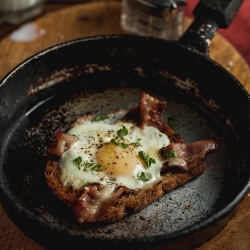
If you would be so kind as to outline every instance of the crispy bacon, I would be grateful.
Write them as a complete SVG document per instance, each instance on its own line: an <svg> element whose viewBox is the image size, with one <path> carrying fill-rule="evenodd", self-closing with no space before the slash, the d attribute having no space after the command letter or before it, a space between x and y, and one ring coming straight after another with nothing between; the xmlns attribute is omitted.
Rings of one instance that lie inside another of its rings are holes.
<svg viewBox="0 0 250 250"><path fill-rule="evenodd" d="M90 222L95 222L101 215L110 205L114 204L117 199L126 191L126 187L119 187L118 189L114 190L112 187L99 184L93 184L85 188L84 192L82 194L76 201L72 206L72 210L76 216L80 224L81 223Z"/></svg>
<svg viewBox="0 0 250 250"><path fill-rule="evenodd" d="M146 93L142 93L139 103L133 108L130 110L126 116L126 119L130 119L136 122L137 122L138 126L143 127L147 125L151 125L156 126L160 123L159 121L162 114L166 106L166 102L162 102L157 99L152 97Z"/></svg>
<svg viewBox="0 0 250 250"><path fill-rule="evenodd" d="M163 121L161 117L166 106L166 101L159 101L158 99L154 98L149 95L145 93L142 93L139 103L129 111L125 117L125 120L131 120L137 123L138 126L142 128L148 125L148 126L152 126L157 128L158 129L163 133L167 134L169 137L171 141L174 137L174 142L183 142L183 139L169 127L167 123Z"/></svg>
<svg viewBox="0 0 250 250"><path fill-rule="evenodd" d="M64 133L62 131L58 131L55 136L55 137L57 141L52 143L51 146L47 149L47 153L50 155L61 156L67 149L71 148L74 143L78 141L78 137L77 136Z"/></svg>
<svg viewBox="0 0 250 250"><path fill-rule="evenodd" d="M185 171L188 171L195 167L202 161L204 161L207 155L212 152L216 149L218 145L216 141L212 140L201 140L190 144L180 143L172 143L169 145L161 149L161 154L163 158L167 158L167 153L173 150L176 154L177 152L177 157L168 158L164 164L161 170L161 174L169 170L171 171L171 169L169 168L175 167L179 168Z"/></svg>

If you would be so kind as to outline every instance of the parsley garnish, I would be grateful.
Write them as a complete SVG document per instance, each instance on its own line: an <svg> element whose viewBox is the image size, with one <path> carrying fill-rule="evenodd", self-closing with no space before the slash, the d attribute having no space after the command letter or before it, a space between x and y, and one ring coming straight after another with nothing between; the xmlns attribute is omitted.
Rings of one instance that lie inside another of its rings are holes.
<svg viewBox="0 0 250 250"><path fill-rule="evenodd" d="M138 147L141 146L141 143L138 141L142 140L140 138L136 140L136 142L130 144L133 145L134 147Z"/></svg>
<svg viewBox="0 0 250 250"><path fill-rule="evenodd" d="M149 180L149 178L147 178L144 172L140 172L142 173L138 173L137 176L140 180L145 182Z"/></svg>
<svg viewBox="0 0 250 250"><path fill-rule="evenodd" d="M73 160L77 165L79 170L80 170L80 166L82 162L82 157L79 156Z"/></svg>
<svg viewBox="0 0 250 250"><path fill-rule="evenodd" d="M170 127L171 127L174 131L177 126L177 122L174 117L168 117L168 123Z"/></svg>
<svg viewBox="0 0 250 250"><path fill-rule="evenodd" d="M155 159L151 158L150 156L143 151L140 151L139 154L140 158L146 163L147 167L150 167L152 163L156 163Z"/></svg>
<svg viewBox="0 0 250 250"><path fill-rule="evenodd" d="M118 146L119 146L125 149L126 148L130 145L134 145L132 146L137 147L141 146L141 143L138 141L142 140L140 138L136 140L137 141L129 144L127 144L125 143L120 140L111 139L111 142ZM128 135L128 129L123 125L122 124L122 128L117 131L117 135L120 137L124 137L124 136Z"/></svg>
<svg viewBox="0 0 250 250"><path fill-rule="evenodd" d="M111 142L114 143L114 144L119 146L125 149L126 148L128 147L128 144L126 144L120 141L121 140L117 141L115 139L111 139Z"/></svg>
<svg viewBox="0 0 250 250"><path fill-rule="evenodd" d="M91 185L91 183L90 182L86 182L82 187L87 187Z"/></svg>
<svg viewBox="0 0 250 250"><path fill-rule="evenodd" d="M128 133L128 129L123 125L122 124L122 128L117 131L117 134L121 137L126 136Z"/></svg>
<svg viewBox="0 0 250 250"><path fill-rule="evenodd" d="M110 117L107 115L98 115L94 117L91 121L100 121L108 119Z"/></svg>
<svg viewBox="0 0 250 250"><path fill-rule="evenodd" d="M178 157L178 153L176 151L170 150L164 153L164 158L170 159L171 158L177 158Z"/></svg>
<svg viewBox="0 0 250 250"><path fill-rule="evenodd" d="M118 146L119 146L125 149L126 148L130 145L134 145L132 146L137 147L141 146L140 140L139 138L136 142L129 144L127 144L120 141L122 140L118 140L118 141L114 139L111 139L111 142Z"/></svg>
<svg viewBox="0 0 250 250"><path fill-rule="evenodd" d="M109 185L115 185L115 183L111 181L106 181L106 184Z"/></svg>
<svg viewBox="0 0 250 250"><path fill-rule="evenodd" d="M84 166L87 168L89 168L93 171L98 171L100 166L99 164L92 162L84 162Z"/></svg>

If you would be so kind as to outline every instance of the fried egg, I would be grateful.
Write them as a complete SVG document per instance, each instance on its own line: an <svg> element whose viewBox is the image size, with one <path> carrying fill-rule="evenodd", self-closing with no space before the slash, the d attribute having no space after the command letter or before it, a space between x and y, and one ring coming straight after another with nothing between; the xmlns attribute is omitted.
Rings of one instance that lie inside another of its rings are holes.
<svg viewBox="0 0 250 250"><path fill-rule="evenodd" d="M75 186L87 185L93 183L98 183L106 185L124 186L130 189L137 189L149 184L160 178L160 170L163 164L163 160L159 152L160 148L167 146L170 142L168 137L153 126L145 126L143 129L132 123L119 120L115 121L110 118L100 121L88 121L73 126L67 133L72 135L76 135L79 139L70 149L64 152L60 159L59 164L62 170L61 180L63 183L70 182L75 184Z"/></svg>

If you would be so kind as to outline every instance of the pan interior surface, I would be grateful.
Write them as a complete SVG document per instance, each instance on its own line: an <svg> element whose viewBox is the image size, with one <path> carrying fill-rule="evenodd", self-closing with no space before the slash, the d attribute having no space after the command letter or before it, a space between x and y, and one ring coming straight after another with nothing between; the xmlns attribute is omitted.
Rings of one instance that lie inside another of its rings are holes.
<svg viewBox="0 0 250 250"><path fill-rule="evenodd" d="M67 96L63 90L61 94L46 96L43 101L39 101L32 110L28 110L22 120L17 121L18 125L23 124L22 128L11 136L16 139L9 147L6 162L4 166L4 172L9 182L9 187L15 199L21 203L23 207L56 227L86 235L104 238L146 238L158 235L171 233L185 228L205 219L215 211L221 194L221 186L223 186L225 173L229 167L228 156L225 143L218 125L210 121L207 113L198 107L193 108L185 102L180 102L161 96L155 96L162 100L167 100L167 107L163 117L166 122L169 117L174 117L178 122L177 132L189 143L202 139L215 139L219 141L220 146L217 152L207 158L207 167L202 176L182 187L169 193L143 210L116 223L86 227L79 226L71 212L68 208L54 197L45 182L44 173L47 158L46 150L56 131L61 130L66 131L75 120L83 115L92 114L107 114L124 108L128 109L137 103L143 90L139 88L120 87L108 89L103 92L83 92Z"/></svg>

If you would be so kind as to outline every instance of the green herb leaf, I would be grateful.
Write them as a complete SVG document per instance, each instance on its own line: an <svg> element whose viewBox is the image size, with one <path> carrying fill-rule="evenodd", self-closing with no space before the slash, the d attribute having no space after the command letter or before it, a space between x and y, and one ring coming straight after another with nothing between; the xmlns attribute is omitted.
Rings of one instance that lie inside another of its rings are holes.
<svg viewBox="0 0 250 250"><path fill-rule="evenodd" d="M140 139L137 139L137 141L133 143L130 144L134 146L134 147L138 147L142 145L141 144L139 141L142 139L138 138Z"/></svg>
<svg viewBox="0 0 250 250"><path fill-rule="evenodd" d="M150 167L152 163L156 163L155 159L151 158L150 156L143 151L140 151L139 153L139 157L146 163L147 167Z"/></svg>
<svg viewBox="0 0 250 250"><path fill-rule="evenodd" d="M98 115L94 117L91 121L102 121L107 119L110 117L107 115Z"/></svg>
<svg viewBox="0 0 250 250"><path fill-rule="evenodd" d="M114 143L114 144L119 146L125 149L126 148L128 147L128 144L126 144L120 141L121 140L117 141L115 139L111 139L111 142Z"/></svg>
<svg viewBox="0 0 250 250"><path fill-rule="evenodd" d="M117 134L121 137L126 136L128 133L128 129L123 125L122 124L122 128L117 131Z"/></svg>
<svg viewBox="0 0 250 250"><path fill-rule="evenodd" d="M117 52L118 48L116 45L116 47L112 47L112 49L106 51L108 52L110 56L114 56Z"/></svg>
<svg viewBox="0 0 250 250"><path fill-rule="evenodd" d="M79 156L73 160L77 165L79 170L80 170L80 166L82 162L82 157Z"/></svg>
<svg viewBox="0 0 250 250"><path fill-rule="evenodd" d="M90 182L86 182L82 187L87 187L91 185L91 183Z"/></svg>
<svg viewBox="0 0 250 250"><path fill-rule="evenodd" d="M92 171L96 171L96 173L99 169L100 165L96 163L92 162L84 162L84 166L87 168L90 168Z"/></svg>
<svg viewBox="0 0 250 250"><path fill-rule="evenodd" d="M144 172L140 172L142 173L138 173L137 176L139 179L145 182L149 180L149 178L147 178Z"/></svg>
<svg viewBox="0 0 250 250"><path fill-rule="evenodd" d="M164 158L170 159L171 158L177 158L178 157L178 153L176 151L170 150L164 153Z"/></svg>
<svg viewBox="0 0 250 250"><path fill-rule="evenodd" d="M177 122L174 117L168 117L168 123L170 127L174 130L176 129L178 123Z"/></svg>
<svg viewBox="0 0 250 250"><path fill-rule="evenodd" d="M106 184L109 185L115 185L115 183L111 181L106 181Z"/></svg>

